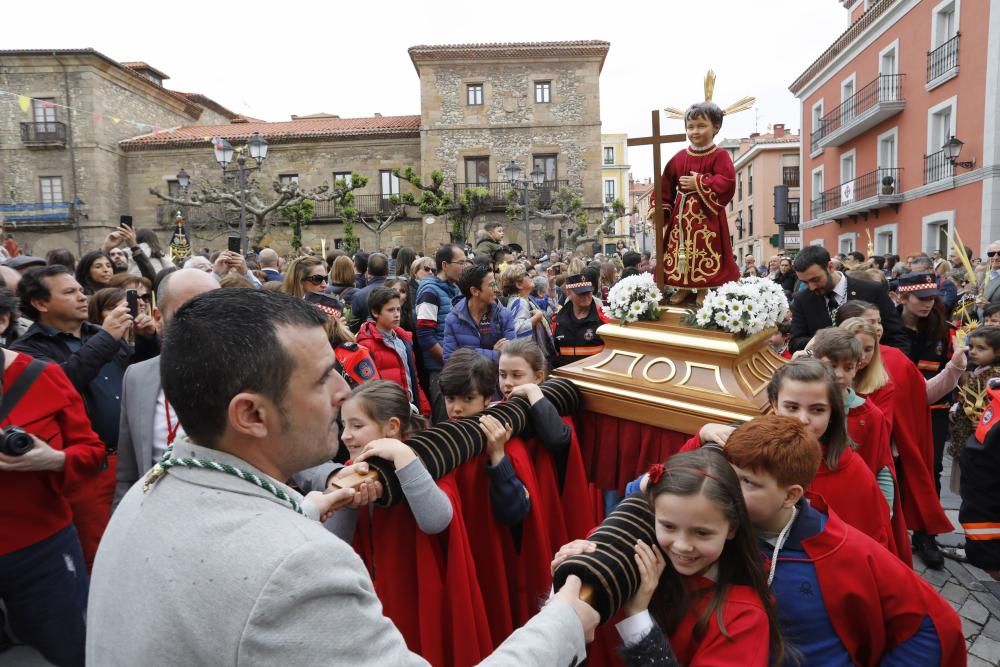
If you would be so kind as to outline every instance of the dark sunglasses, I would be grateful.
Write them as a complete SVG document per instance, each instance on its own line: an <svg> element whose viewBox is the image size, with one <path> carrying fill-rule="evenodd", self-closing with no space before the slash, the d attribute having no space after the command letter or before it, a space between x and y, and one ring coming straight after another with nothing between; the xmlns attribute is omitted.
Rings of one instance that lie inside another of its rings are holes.
<svg viewBox="0 0 1000 667"><path fill-rule="evenodd" d="M988 257L992 257L991 258L995 256L1000 255L1000 251L989 251L986 253Z"/></svg>
<svg viewBox="0 0 1000 667"><path fill-rule="evenodd" d="M319 285L326 282L328 280L326 275L311 275L302 279L315 285Z"/></svg>

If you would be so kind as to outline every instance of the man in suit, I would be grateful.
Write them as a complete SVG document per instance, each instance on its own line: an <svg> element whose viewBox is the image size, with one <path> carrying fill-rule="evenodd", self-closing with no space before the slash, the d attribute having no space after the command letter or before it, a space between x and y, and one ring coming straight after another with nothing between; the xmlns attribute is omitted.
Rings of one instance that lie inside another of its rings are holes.
<svg viewBox="0 0 1000 667"><path fill-rule="evenodd" d="M116 485L112 509L116 507L127 490L157 462L173 439L183 432L173 412L165 401L160 382L160 356L155 357L128 367L123 380L118 443L119 457L116 475ZM180 269L161 280L157 293L157 305L152 314L160 332L164 332L176 310L187 301L200 294L218 288L218 282L209 274L197 269Z"/></svg>
<svg viewBox="0 0 1000 667"><path fill-rule="evenodd" d="M880 312L884 331L881 342L908 352L909 340L905 335L896 309L882 285L875 282L847 277L839 271L834 270L829 253L822 246L808 246L795 257L793 266L798 278L807 288L796 293L791 304L792 314L790 348L793 352L803 349L816 332L833 325L833 313L848 300L863 300L877 305Z"/></svg>
<svg viewBox="0 0 1000 667"><path fill-rule="evenodd" d="M335 456L338 446L337 417L350 392L337 370L325 331L326 315L305 301L265 290L220 289L197 296L175 312L163 342L161 372L164 392L187 432L175 442L172 458L146 488L136 484L126 494L108 526L93 569L88 610L87 663L93 665L131 665L149 663L187 665L335 664L365 666L428 664L408 650L400 632L385 618L364 564L350 545L296 510L303 497L281 481ZM541 611L482 663L488 665L573 665L585 658L585 642L600 621L597 612L579 599L580 580L574 576ZM331 510L328 501L351 500L355 492L347 488L324 495L324 511Z"/></svg>

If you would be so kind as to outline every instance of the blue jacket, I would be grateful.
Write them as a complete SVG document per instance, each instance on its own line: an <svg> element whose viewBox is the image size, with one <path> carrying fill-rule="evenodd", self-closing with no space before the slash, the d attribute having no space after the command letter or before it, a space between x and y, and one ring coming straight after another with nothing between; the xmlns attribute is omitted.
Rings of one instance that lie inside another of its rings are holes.
<svg viewBox="0 0 1000 667"><path fill-rule="evenodd" d="M501 339L514 340L516 336L513 317L509 310L497 303L492 304L488 312L488 325L481 328L478 323L473 320L468 308L467 300L463 298L455 304L445 320L444 347L443 355L446 361L454 351L461 348L469 348L495 362L499 360L499 352L492 348Z"/></svg>
<svg viewBox="0 0 1000 667"><path fill-rule="evenodd" d="M418 345L424 368L429 371L440 370L443 365L428 352L436 345L444 345L445 322L454 301L460 298L460 291L456 284L434 276L420 280L416 295L416 312Z"/></svg>

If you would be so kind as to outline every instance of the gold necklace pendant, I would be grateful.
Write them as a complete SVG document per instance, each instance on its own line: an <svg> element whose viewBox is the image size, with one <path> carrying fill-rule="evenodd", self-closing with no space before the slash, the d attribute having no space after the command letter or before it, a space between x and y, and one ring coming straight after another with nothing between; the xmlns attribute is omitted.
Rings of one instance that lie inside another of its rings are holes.
<svg viewBox="0 0 1000 667"><path fill-rule="evenodd" d="M148 494L153 484L154 484L165 475L166 470L160 463L156 463L147 475L143 484L143 494Z"/></svg>

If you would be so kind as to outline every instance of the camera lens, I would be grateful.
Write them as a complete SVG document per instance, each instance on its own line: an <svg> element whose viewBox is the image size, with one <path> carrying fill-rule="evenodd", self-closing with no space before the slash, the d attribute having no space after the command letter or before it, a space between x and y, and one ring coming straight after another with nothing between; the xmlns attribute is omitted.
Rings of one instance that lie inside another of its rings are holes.
<svg viewBox="0 0 1000 667"><path fill-rule="evenodd" d="M0 431L0 452L6 455L15 457L23 455L34 447L32 436L23 430L17 427L11 426Z"/></svg>

